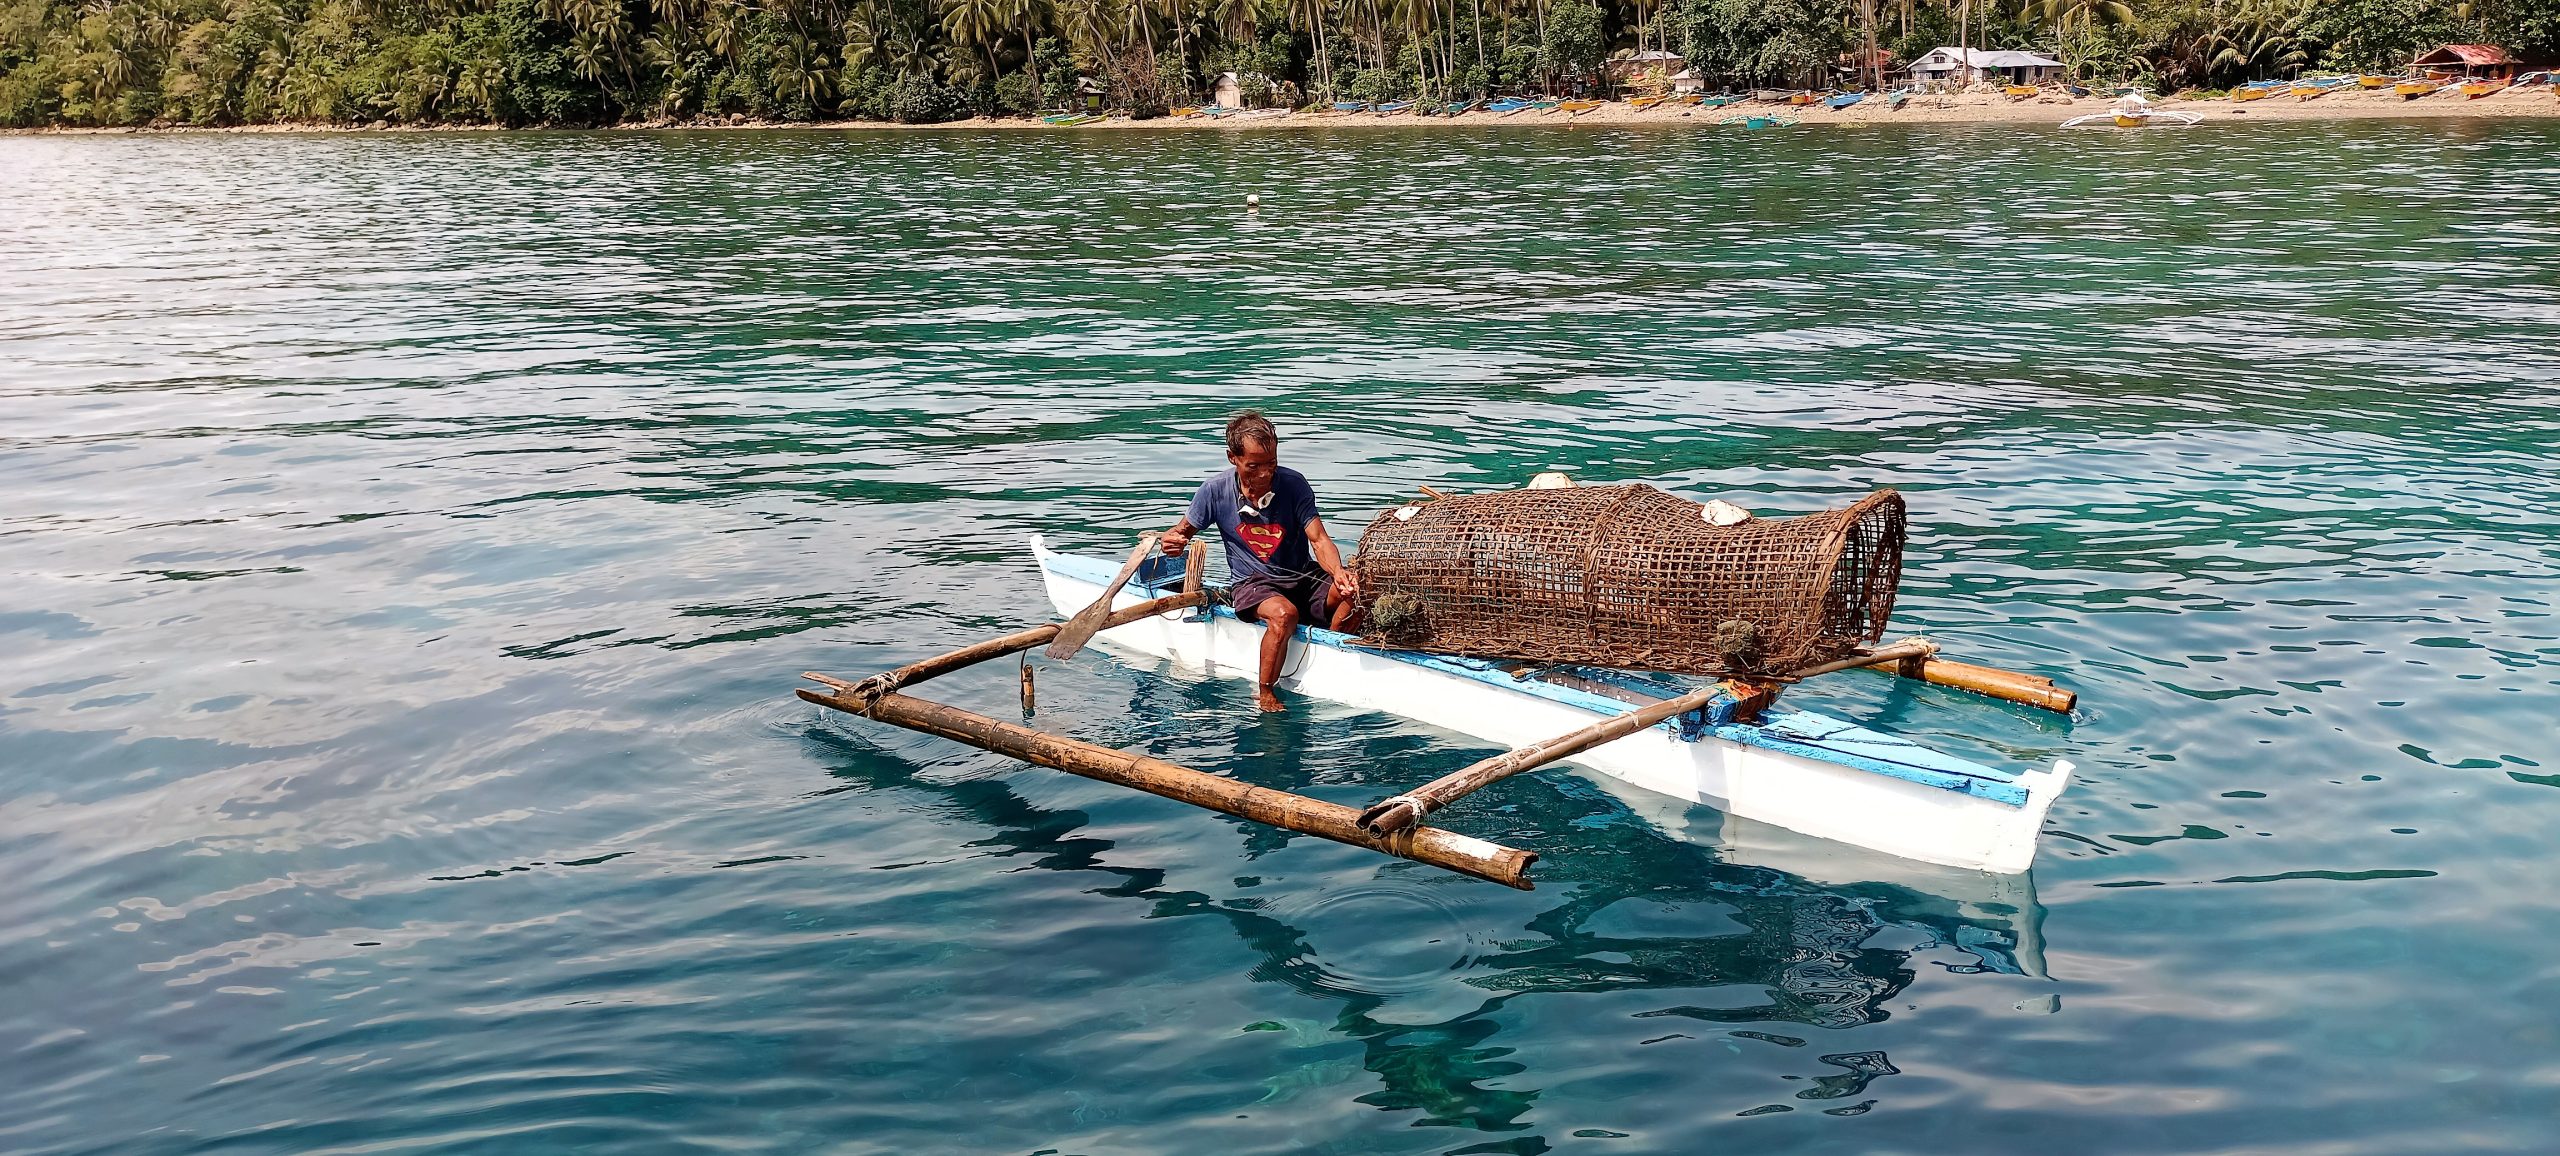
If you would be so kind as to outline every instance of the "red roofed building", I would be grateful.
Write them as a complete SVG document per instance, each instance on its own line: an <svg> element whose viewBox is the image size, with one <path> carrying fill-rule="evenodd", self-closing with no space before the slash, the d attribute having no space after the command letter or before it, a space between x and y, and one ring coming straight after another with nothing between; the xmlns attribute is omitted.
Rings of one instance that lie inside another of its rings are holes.
<svg viewBox="0 0 2560 1156"><path fill-rule="evenodd" d="M2466 79L2509 79L2519 63L2502 48L2493 45L2475 44L2446 44L2418 55L2413 62L2413 67L2441 73L2457 73Z"/></svg>

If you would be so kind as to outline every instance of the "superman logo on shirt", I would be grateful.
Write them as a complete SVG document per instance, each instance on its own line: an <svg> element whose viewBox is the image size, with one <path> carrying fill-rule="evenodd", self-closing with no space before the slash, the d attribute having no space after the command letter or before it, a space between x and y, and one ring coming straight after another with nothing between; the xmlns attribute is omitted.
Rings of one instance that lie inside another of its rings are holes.
<svg viewBox="0 0 2560 1156"><path fill-rule="evenodd" d="M1261 523L1242 523L1237 528L1238 536L1255 558L1266 563L1270 561L1282 543L1285 533L1285 528L1277 524Z"/></svg>

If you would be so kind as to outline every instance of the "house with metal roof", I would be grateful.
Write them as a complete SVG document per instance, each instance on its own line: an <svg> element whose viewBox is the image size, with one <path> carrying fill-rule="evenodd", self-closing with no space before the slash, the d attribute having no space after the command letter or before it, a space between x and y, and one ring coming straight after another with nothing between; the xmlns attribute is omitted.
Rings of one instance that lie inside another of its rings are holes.
<svg viewBox="0 0 2560 1156"><path fill-rule="evenodd" d="M2023 51L1940 47L1916 59L1907 70L1917 82L1950 81L1961 84L1990 81L2012 84L2038 84L2061 80L2064 66L2057 60Z"/></svg>
<svg viewBox="0 0 2560 1156"><path fill-rule="evenodd" d="M2520 64L2509 52L2495 45L2477 44L2445 44L2417 55L2412 62L2414 68L2436 73L2457 73L2465 79L2509 79Z"/></svg>

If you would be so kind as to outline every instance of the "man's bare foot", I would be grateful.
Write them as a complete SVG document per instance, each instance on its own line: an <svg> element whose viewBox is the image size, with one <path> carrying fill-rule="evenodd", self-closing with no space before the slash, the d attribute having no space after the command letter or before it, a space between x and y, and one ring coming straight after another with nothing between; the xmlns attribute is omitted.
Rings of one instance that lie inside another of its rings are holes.
<svg viewBox="0 0 2560 1156"><path fill-rule="evenodd" d="M1262 711L1272 713L1284 712L1286 708L1271 688L1257 688L1257 704Z"/></svg>

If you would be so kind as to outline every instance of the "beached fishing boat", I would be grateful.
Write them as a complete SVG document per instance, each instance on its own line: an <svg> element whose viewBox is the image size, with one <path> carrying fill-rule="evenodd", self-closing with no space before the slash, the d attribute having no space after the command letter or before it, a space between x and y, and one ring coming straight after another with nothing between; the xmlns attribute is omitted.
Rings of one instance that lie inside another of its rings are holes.
<svg viewBox="0 0 2560 1156"><path fill-rule="evenodd" d="M1856 104L1865 99L1868 94L1861 92L1847 92L1835 94L1825 99L1825 104L1835 110L1844 109Z"/></svg>
<svg viewBox="0 0 2560 1156"><path fill-rule="evenodd" d="M1651 109L1673 98L1667 95L1655 95L1632 98L1629 102L1631 107L1638 110Z"/></svg>
<svg viewBox="0 0 2560 1156"><path fill-rule="evenodd" d="M1369 111L1371 106L1366 102L1357 101L1337 101L1332 104L1332 111L1339 113L1356 113Z"/></svg>
<svg viewBox="0 0 2560 1156"><path fill-rule="evenodd" d="M1722 94L1713 96L1701 96L1695 103L1706 108L1721 108L1741 104L1753 98L1747 94Z"/></svg>
<svg viewBox="0 0 2560 1156"><path fill-rule="evenodd" d="M1752 113L1723 118L1719 123L1724 126L1738 126L1750 130L1757 130L1781 127L1792 127L1798 122L1773 113Z"/></svg>
<svg viewBox="0 0 2560 1156"><path fill-rule="evenodd" d="M2039 95L2041 89L2034 85L2007 85L2003 90L2006 95L2014 100L2022 100Z"/></svg>
<svg viewBox="0 0 2560 1156"><path fill-rule="evenodd" d="M1742 818L1927 863L1998 873L2023 872L2031 865L2044 816L2070 779L2072 764L2003 769L1931 750L1912 740L1815 712L1772 707L1750 724L1674 719L1582 752L1570 760L1607 785L1710 806ZM1280 686L1296 693L1399 716L1501 745L1521 747L1674 698L1689 688L1667 678L1613 671L1484 661L1360 647L1350 636L1301 627ZM1253 679L1263 631L1221 607L1151 617L1102 631L1094 639L1114 651L1173 661L1178 669L1211 677ZM1030 550L1049 599L1062 615L1073 615L1099 599L1116 569L1110 559L1057 553L1035 536ZM1183 575L1177 570L1123 587L1112 603L1122 610L1178 593Z"/></svg>
<svg viewBox="0 0 2560 1156"><path fill-rule="evenodd" d="M2460 92L2466 99L2476 99L2494 94L2508 87L2508 82L2501 80L2479 80L2466 82L2460 85Z"/></svg>
<svg viewBox="0 0 2560 1156"><path fill-rule="evenodd" d="M2362 88L2368 90L2378 90L2392 87L2398 78L2382 75L2365 74L2357 77L2355 82Z"/></svg>
<svg viewBox="0 0 2560 1156"><path fill-rule="evenodd" d="M1533 108L1536 102L1521 98L1503 98L1492 101L1485 106L1485 111L1497 114L1510 114Z"/></svg>
<svg viewBox="0 0 2560 1156"><path fill-rule="evenodd" d="M1376 105L1373 111L1380 115L1390 115L1408 111L1414 107L1414 102L1407 100L1397 100L1383 103Z"/></svg>
<svg viewBox="0 0 2560 1156"><path fill-rule="evenodd" d="M1607 102L1595 100L1583 100L1579 99L1562 101L1553 107L1568 114L1578 114L1602 107Z"/></svg>
<svg viewBox="0 0 2560 1156"><path fill-rule="evenodd" d="M1090 113L1063 113L1046 116L1041 119L1046 123L1054 126L1073 127L1097 122L1105 119L1103 115Z"/></svg>
<svg viewBox="0 0 2560 1156"><path fill-rule="evenodd" d="M2442 85L2432 80L2422 79L2409 79L2400 81L2393 86L2393 93L2404 99L2419 99L2433 94L2441 89Z"/></svg>
<svg viewBox="0 0 2560 1156"><path fill-rule="evenodd" d="M1785 102L1792 106L1810 106L1818 102L1821 94L1811 90L1799 90L1789 94Z"/></svg>

